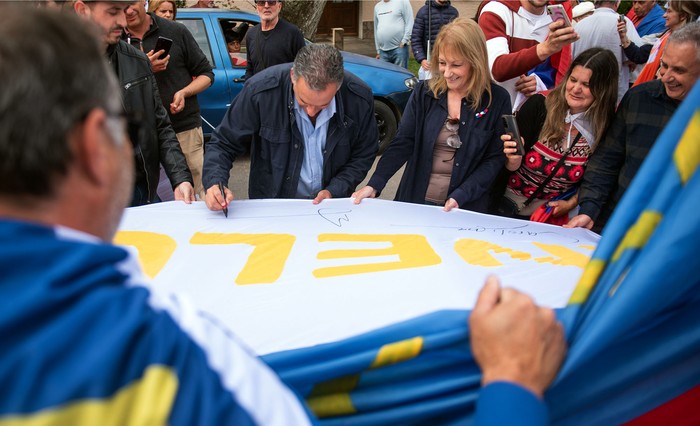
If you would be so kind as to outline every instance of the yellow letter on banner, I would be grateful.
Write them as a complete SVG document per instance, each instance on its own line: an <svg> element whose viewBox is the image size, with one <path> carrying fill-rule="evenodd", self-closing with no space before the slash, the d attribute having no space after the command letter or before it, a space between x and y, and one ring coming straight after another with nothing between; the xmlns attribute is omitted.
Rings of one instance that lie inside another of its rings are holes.
<svg viewBox="0 0 700 426"><path fill-rule="evenodd" d="M273 283L279 278L297 237L287 234L249 234L203 233L197 232L190 241L191 244L245 244L254 246L254 249L244 267L236 278L235 283L239 285Z"/></svg>
<svg viewBox="0 0 700 426"><path fill-rule="evenodd" d="M156 276L165 265L173 253L177 245L174 239L167 235L153 232L137 231L121 231L116 234L113 243L120 245L134 246L138 251L139 260L146 275L152 279Z"/></svg>
<svg viewBox="0 0 700 426"><path fill-rule="evenodd" d="M555 265L568 266L573 266L584 268L588 262L590 256L577 252L561 245L547 244L532 242L535 246L545 251L550 253L555 256L532 258L532 254L503 247L493 243L481 240L467 239L461 239L455 243L455 250L465 262L476 266L493 267L504 265L489 252L508 254L511 258L522 261L533 260L540 263L550 263Z"/></svg>
<svg viewBox="0 0 700 426"><path fill-rule="evenodd" d="M425 236L420 235L404 234L397 235L393 234L320 234L318 238L319 242L331 242L335 241L350 242L389 242L392 247L377 249L330 250L321 252L317 255L318 260L386 256L395 255L399 257L399 261L320 268L313 271L313 275L317 278L325 278L337 276L429 266L441 263L441 259L435 252L428 242Z"/></svg>
<svg viewBox="0 0 700 426"><path fill-rule="evenodd" d="M575 266L580 268L584 268L590 259L590 256L583 254L560 245L546 244L533 242L534 245L554 255L554 257L543 257L535 258L534 260L541 263L551 263L555 265L568 266Z"/></svg>
<svg viewBox="0 0 700 426"><path fill-rule="evenodd" d="M491 267L502 266L502 263L488 252L492 250L496 253L505 253L518 260L529 260L532 256L527 253L503 247L496 244L481 240L469 239L461 239L456 242L454 247L456 251L464 261L470 264L478 266Z"/></svg>

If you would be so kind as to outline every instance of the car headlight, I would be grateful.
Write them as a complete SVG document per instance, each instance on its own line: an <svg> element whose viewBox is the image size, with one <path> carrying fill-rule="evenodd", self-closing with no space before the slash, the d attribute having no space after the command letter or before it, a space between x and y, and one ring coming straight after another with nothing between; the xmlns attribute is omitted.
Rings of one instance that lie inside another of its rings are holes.
<svg viewBox="0 0 700 426"><path fill-rule="evenodd" d="M407 88L412 90L418 82L418 79L414 76L415 77L406 78L408 79L404 80L404 83Z"/></svg>

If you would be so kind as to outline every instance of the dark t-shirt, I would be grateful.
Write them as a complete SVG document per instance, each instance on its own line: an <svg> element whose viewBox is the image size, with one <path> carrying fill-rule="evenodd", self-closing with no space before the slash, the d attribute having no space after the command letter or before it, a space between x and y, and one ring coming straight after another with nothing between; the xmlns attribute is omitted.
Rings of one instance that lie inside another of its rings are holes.
<svg viewBox="0 0 700 426"><path fill-rule="evenodd" d="M272 30L266 31L261 31L261 25L259 24L250 29L246 35L246 40L248 60L245 77L250 78L255 74L271 66L284 63L293 62L298 51L306 44L302 33L296 26L280 18L277 24Z"/></svg>
<svg viewBox="0 0 700 426"><path fill-rule="evenodd" d="M170 52L170 58L166 70L154 74L164 107L168 113L174 130L178 133L201 126L200 109L197 96L186 97L184 110L174 115L170 114L170 104L175 93L190 84L193 78L202 75L208 76L213 84L214 76L211 66L190 32L184 25L149 14L153 20L151 26L144 36L143 41L143 51L147 52L154 49L159 36L165 37L174 41Z"/></svg>

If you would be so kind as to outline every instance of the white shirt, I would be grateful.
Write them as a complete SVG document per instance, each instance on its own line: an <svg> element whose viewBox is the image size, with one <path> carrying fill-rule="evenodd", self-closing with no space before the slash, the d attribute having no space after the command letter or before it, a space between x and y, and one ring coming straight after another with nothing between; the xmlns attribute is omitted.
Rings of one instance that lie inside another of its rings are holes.
<svg viewBox="0 0 700 426"><path fill-rule="evenodd" d="M620 40L617 29L617 23L620 16L613 10L606 7L600 7L594 11L593 15L579 22L576 27L576 31L581 38L573 44L572 53L574 58L582 52L590 48L597 47L608 49L615 55L619 66L618 97L618 103L629 88L630 80L630 74L628 65L624 63L627 59L620 44ZM631 42L641 47L643 43L631 21L625 17L627 29L627 35Z"/></svg>

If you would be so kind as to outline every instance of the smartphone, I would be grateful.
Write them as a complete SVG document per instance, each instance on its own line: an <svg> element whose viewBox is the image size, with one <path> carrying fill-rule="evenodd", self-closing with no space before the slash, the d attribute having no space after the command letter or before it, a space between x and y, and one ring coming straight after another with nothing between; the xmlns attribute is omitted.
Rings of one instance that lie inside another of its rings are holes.
<svg viewBox="0 0 700 426"><path fill-rule="evenodd" d="M619 22L623 23L624 21L625 23L624 15L620 14L619 17Z"/></svg>
<svg viewBox="0 0 700 426"><path fill-rule="evenodd" d="M525 152L523 144L517 124L516 119L514 115L504 115L502 116L505 132L511 136L512 140L516 142L516 155L524 156Z"/></svg>
<svg viewBox="0 0 700 426"><path fill-rule="evenodd" d="M568 17L564 8L560 3L555 5L547 5L547 11L550 16L553 22L560 19L564 21L566 27L570 27L572 26L571 22Z"/></svg>
<svg viewBox="0 0 700 426"><path fill-rule="evenodd" d="M159 36L156 42L155 48L154 49L154 53L164 49L164 53L159 56L158 59L162 59L168 56L173 43L172 39L167 38Z"/></svg>

